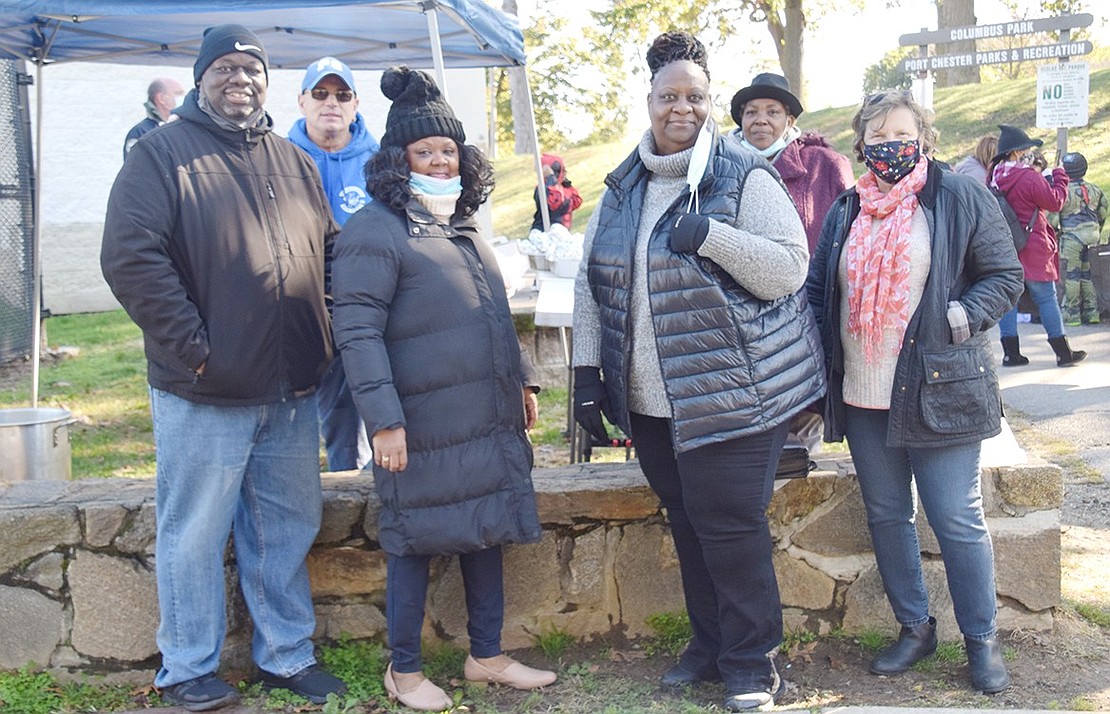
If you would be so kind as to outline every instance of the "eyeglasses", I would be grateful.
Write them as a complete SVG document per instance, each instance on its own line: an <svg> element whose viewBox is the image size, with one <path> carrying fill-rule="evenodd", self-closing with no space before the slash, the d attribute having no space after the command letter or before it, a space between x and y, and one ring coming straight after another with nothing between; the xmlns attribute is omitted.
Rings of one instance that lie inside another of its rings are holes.
<svg viewBox="0 0 1110 714"><path fill-rule="evenodd" d="M321 101L326 101L329 95L333 94L339 103L348 103L354 98L355 94L352 90L338 90L333 93L322 87L310 89L309 93L314 100Z"/></svg>

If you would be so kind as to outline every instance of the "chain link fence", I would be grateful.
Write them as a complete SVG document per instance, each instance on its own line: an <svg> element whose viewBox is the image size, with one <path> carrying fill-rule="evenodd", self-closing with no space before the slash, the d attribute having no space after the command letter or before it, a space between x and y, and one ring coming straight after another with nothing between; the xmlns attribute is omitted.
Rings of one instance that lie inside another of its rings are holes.
<svg viewBox="0 0 1110 714"><path fill-rule="evenodd" d="M13 147L0 153L0 363L29 355L33 346L33 219L32 157L27 87L20 79L26 77L22 61L0 60L0 146Z"/></svg>

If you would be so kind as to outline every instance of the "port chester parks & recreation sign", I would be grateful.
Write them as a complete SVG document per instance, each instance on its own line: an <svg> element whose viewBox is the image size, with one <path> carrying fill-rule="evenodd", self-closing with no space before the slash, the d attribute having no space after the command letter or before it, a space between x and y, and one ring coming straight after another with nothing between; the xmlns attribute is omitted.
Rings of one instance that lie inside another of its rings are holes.
<svg viewBox="0 0 1110 714"><path fill-rule="evenodd" d="M1056 59L1088 54L1094 49L1090 41L1065 41L1056 44L905 58L902 65L903 72L911 73L983 65L1035 60ZM970 40L997 38L1086 27L1093 23L1093 15L1085 13L984 25L958 27L901 35L899 45L904 46L923 46Z"/></svg>

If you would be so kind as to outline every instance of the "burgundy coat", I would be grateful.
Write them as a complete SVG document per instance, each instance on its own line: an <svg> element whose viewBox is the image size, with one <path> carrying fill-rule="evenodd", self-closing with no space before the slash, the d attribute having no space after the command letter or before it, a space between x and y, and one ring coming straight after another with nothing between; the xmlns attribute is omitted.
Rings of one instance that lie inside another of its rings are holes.
<svg viewBox="0 0 1110 714"><path fill-rule="evenodd" d="M996 182L999 189L1003 192L1023 225L1027 225L1034 212L1041 209L1025 246L1018 254L1026 280L1037 282L1056 282L1059 278L1058 244L1054 232L1047 224L1046 213L1059 211L1067 197L1069 180L1063 168L1059 166L1052 171L1052 185L1036 170L1030 167L1013 168L1005 176L997 175Z"/></svg>
<svg viewBox="0 0 1110 714"><path fill-rule="evenodd" d="M810 132L804 134L787 145L773 162L797 208L805 228L810 254L814 251L826 214L837 196L855 183L849 159L836 151L818 134Z"/></svg>

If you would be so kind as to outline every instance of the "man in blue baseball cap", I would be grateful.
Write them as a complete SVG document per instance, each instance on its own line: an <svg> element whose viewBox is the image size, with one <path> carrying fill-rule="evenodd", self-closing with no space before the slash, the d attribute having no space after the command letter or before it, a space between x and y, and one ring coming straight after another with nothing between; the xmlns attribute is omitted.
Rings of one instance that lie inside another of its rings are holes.
<svg viewBox="0 0 1110 714"><path fill-rule="evenodd" d="M291 141L310 155L316 164L335 220L340 226L371 199L365 190L364 165L379 149L378 141L366 128L362 117L358 112L359 101L352 72L346 64L334 57L322 57L307 66L297 103L305 117L296 121L287 136ZM346 380L342 362L337 354L322 379L317 393L321 432L325 443L329 471L361 469L371 459L369 444Z"/></svg>

